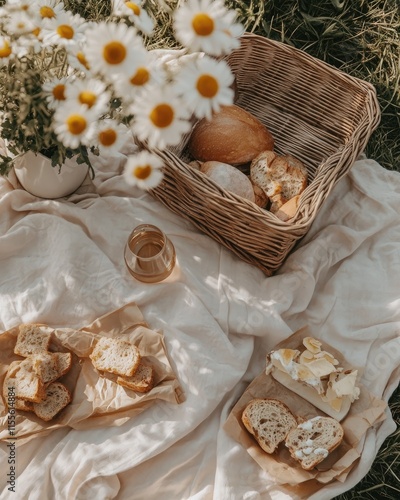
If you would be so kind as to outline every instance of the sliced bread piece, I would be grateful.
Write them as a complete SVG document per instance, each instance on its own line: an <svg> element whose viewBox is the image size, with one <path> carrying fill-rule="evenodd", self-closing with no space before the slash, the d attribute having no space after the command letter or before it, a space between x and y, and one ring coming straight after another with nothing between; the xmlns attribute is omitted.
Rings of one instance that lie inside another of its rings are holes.
<svg viewBox="0 0 400 500"><path fill-rule="evenodd" d="M44 401L40 403L35 403L33 406L34 413L40 418L45 421L49 421L53 419L58 413L70 403L71 399L71 395L68 389L60 382L57 381L50 384L46 389L46 393Z"/></svg>
<svg viewBox="0 0 400 500"><path fill-rule="evenodd" d="M253 160L250 167L250 177L252 182L263 190L271 201L270 211L274 213L278 211L284 204L294 197L301 194L307 186L307 170L301 161L289 154L283 155L277 155L271 151L264 151Z"/></svg>
<svg viewBox="0 0 400 500"><path fill-rule="evenodd" d="M147 393L153 388L154 384L154 379L153 370L151 366L140 363L138 368L134 374L130 377L123 377L119 376L117 379L118 384L125 387L137 392L143 393Z"/></svg>
<svg viewBox="0 0 400 500"><path fill-rule="evenodd" d="M91 359L94 366L97 370L113 373L117 375L129 377L133 375L138 368L141 358L139 350L135 345L131 343L118 338L101 337L90 356Z"/></svg>
<svg viewBox="0 0 400 500"><path fill-rule="evenodd" d="M59 378L68 373L72 366L72 356L71 352L64 353L58 352L57 352L53 354L56 356L57 360L57 366L58 374L57 378Z"/></svg>
<svg viewBox="0 0 400 500"><path fill-rule="evenodd" d="M20 326L16 344L14 348L14 353L21 356L26 357L32 354L48 350L51 338L51 333L46 327L46 329L34 324L22 324Z"/></svg>
<svg viewBox="0 0 400 500"><path fill-rule="evenodd" d="M22 411L33 412L33 405L34 403L32 402L20 399L17 398L15 402L15 409L18 410Z"/></svg>
<svg viewBox="0 0 400 500"><path fill-rule="evenodd" d="M44 400L45 396L45 386L33 369L30 360L24 360L22 361L15 361L10 364L3 385L3 394L5 395L12 391L16 398L22 399L27 401L36 402L40 402Z"/></svg>
<svg viewBox="0 0 400 500"><path fill-rule="evenodd" d="M344 436L343 428L335 418L318 416L301 423L287 434L285 443L293 458L298 461L303 469L310 470L325 459L332 451L340 445Z"/></svg>
<svg viewBox="0 0 400 500"><path fill-rule="evenodd" d="M280 443L284 441L289 431L297 426L297 420L288 407L280 401L273 399L267 399L255 398L249 402L242 414L242 421L247 430L253 435L262 449L269 454L273 453Z"/></svg>
<svg viewBox="0 0 400 500"><path fill-rule="evenodd" d="M58 364L58 360L56 355L52 353L47 351L43 351L29 356L25 359L31 361L33 369L38 376L44 384L48 384L56 380L59 376Z"/></svg>

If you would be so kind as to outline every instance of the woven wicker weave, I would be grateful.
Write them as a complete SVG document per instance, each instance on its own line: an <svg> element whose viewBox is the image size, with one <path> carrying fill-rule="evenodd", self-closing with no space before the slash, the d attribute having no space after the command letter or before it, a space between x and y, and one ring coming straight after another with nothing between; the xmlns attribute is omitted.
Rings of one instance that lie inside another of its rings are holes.
<svg viewBox="0 0 400 500"><path fill-rule="evenodd" d="M300 159L307 167L309 178L308 186L301 196L299 207L294 218L286 222L281 221L273 214L238 196L222 189L206 176L188 165L185 150L187 136L177 148L158 153L164 161L164 181L151 193L173 211L190 220L196 227L231 250L243 260L260 268L268 277L278 270L292 248L308 231L319 209L333 187L349 170L379 122L380 114L375 89L368 83L345 74L297 49L253 34L245 34L241 40L241 47L226 58L236 77L237 91L236 104L250 112L268 127L275 139L275 151L280 154L289 153Z"/></svg>

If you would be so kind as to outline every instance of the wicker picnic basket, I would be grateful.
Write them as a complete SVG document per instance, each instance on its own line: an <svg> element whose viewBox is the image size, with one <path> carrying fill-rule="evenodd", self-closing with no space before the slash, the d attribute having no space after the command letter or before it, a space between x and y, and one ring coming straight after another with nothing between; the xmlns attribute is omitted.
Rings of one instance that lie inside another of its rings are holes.
<svg viewBox="0 0 400 500"><path fill-rule="evenodd" d="M289 153L300 159L307 167L309 180L308 186L301 196L299 207L294 217L285 223L268 211L251 202L222 189L202 173L188 165L190 159L186 152L186 145L190 134L174 149L158 153L164 161L164 181L151 193L169 208L189 220L199 229L232 251L241 259L256 266L269 276L278 270L293 247L308 231L322 204L334 186L349 170L379 122L380 112L374 87L368 83L350 76L295 48L252 34L245 34L241 40L241 46L226 58L236 77L237 93L236 104L254 115L270 130L275 140L275 151L279 154Z"/></svg>

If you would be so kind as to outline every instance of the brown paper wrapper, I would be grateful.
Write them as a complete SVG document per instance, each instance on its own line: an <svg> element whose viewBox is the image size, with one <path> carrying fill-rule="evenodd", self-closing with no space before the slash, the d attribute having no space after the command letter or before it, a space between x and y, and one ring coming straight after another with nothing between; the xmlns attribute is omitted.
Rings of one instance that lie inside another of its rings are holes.
<svg viewBox="0 0 400 500"><path fill-rule="evenodd" d="M330 453L327 458L311 471L304 471L297 461L292 458L287 448L282 443L273 454L268 454L262 450L254 438L243 425L241 418L243 410L253 398L271 398L279 400L286 404L295 416L305 419L313 418L318 415L326 416L323 412L294 392L285 387L264 371L253 380L231 411L224 425L225 432L242 445L261 468L271 475L278 484L285 485L286 489L305 499L333 480L344 482L347 476L356 463L362 452L365 436L368 429L375 424L384 420L387 403L377 398L362 385L358 384L361 390L359 399L352 403L348 414L341 422L344 432L344 438L340 446ZM284 348L296 349L301 348L303 338L309 335L306 328L303 328L276 346L274 350ZM323 349L334 354L342 366L349 366L343 355L324 342Z"/></svg>
<svg viewBox="0 0 400 500"><path fill-rule="evenodd" d="M158 400L163 400L171 403L178 404L184 401L184 393L171 366L162 333L149 329L137 305L132 303L99 318L89 325L79 330L66 328L48 329L53 332L49 351L60 352L71 352L73 357L72 369L59 380L68 388L72 395L72 402L65 408L51 422L44 422L32 412L16 411L14 437L10 437L10 413L7 407L7 395L3 393L0 402L0 440L17 438L19 443L38 436L43 436L58 428L67 427L81 430L109 426L120 426ZM119 336L133 343L138 347L144 361L151 365L154 371L154 388L147 393L134 392L117 384L115 375L97 372L89 357L100 334L109 337ZM19 329L18 325L0 335L0 383L2 387L9 366L12 361L24 359L13 353Z"/></svg>

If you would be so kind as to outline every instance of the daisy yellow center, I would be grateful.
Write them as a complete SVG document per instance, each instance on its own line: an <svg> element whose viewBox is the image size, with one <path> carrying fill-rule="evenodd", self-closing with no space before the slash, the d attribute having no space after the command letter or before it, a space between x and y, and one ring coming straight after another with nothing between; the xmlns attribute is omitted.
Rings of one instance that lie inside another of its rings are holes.
<svg viewBox="0 0 400 500"><path fill-rule="evenodd" d="M12 50L8 42L6 41L4 41L3 46L0 47L0 58L6 58L10 56L12 52Z"/></svg>
<svg viewBox="0 0 400 500"><path fill-rule="evenodd" d="M140 8L136 3L127 1L129 2L125 2L125 6L130 9L132 10L135 15L139 16L140 14L141 9Z"/></svg>
<svg viewBox="0 0 400 500"><path fill-rule="evenodd" d="M174 117L174 109L169 105L164 103L158 105L151 111L150 115L150 119L155 126L159 128L165 128L171 125L173 121Z"/></svg>
<svg viewBox="0 0 400 500"><path fill-rule="evenodd" d="M142 166L138 166L135 168L133 173L135 178L142 180L144 180L148 178L151 174L152 170L152 167L149 165L146 165Z"/></svg>
<svg viewBox="0 0 400 500"><path fill-rule="evenodd" d="M86 69L89 69L89 65L85 56L82 52L78 52L76 56L79 63L83 65Z"/></svg>
<svg viewBox="0 0 400 500"><path fill-rule="evenodd" d="M139 86L144 85L149 81L150 75L147 69L143 67L140 67L136 72L134 76L130 79L130 83L133 85Z"/></svg>
<svg viewBox="0 0 400 500"><path fill-rule="evenodd" d="M117 133L112 129L104 129L106 130L102 130L99 134L99 142L104 146L111 146L116 142L117 138Z"/></svg>
<svg viewBox="0 0 400 500"><path fill-rule="evenodd" d="M36 28L32 30L32 34L37 37L38 37L41 31L42 30L38 27L36 27Z"/></svg>
<svg viewBox="0 0 400 500"><path fill-rule="evenodd" d="M201 96L207 98L213 98L218 92L219 88L218 81L212 75L204 74L198 78L196 87Z"/></svg>
<svg viewBox="0 0 400 500"><path fill-rule="evenodd" d="M65 85L61 84L58 84L53 88L52 93L55 100L62 101L66 99L65 96Z"/></svg>
<svg viewBox="0 0 400 500"><path fill-rule="evenodd" d="M47 6L42 6L40 9L40 14L42 18L53 18L55 17L55 13L53 9L51 7Z"/></svg>
<svg viewBox="0 0 400 500"><path fill-rule="evenodd" d="M210 16L205 13L198 13L193 17L192 22L192 26L196 34L200 36L209 36L214 30L214 21Z"/></svg>
<svg viewBox="0 0 400 500"><path fill-rule="evenodd" d="M79 135L84 132L87 126L87 122L85 118L81 115L77 114L72 114L67 118L66 122L68 129L69 132L74 135Z"/></svg>
<svg viewBox="0 0 400 500"><path fill-rule="evenodd" d="M72 39L74 35L74 31L72 27L68 25L60 25L59 27L58 25L57 31L58 35L62 38L68 39L68 40Z"/></svg>
<svg viewBox="0 0 400 500"><path fill-rule="evenodd" d="M19 22L17 25L17 28L23 30L26 26L27 25L23 22Z"/></svg>
<svg viewBox="0 0 400 500"><path fill-rule="evenodd" d="M104 46L103 53L104 60L109 64L115 65L120 64L125 60L127 53L126 47L122 43L118 41L112 41Z"/></svg>
<svg viewBox="0 0 400 500"><path fill-rule="evenodd" d="M79 94L79 99L80 103L85 104L90 108L96 103L97 97L93 92L88 91L84 91Z"/></svg>

